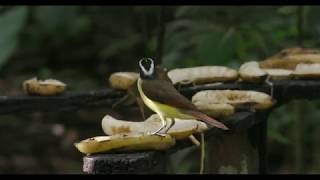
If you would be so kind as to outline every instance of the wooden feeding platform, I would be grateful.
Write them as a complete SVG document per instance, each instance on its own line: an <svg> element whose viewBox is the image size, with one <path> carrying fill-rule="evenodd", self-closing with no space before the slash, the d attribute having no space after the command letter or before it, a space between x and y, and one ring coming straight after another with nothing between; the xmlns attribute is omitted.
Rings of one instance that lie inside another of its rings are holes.
<svg viewBox="0 0 320 180"><path fill-rule="evenodd" d="M232 83L208 84L185 87L181 87L179 90L182 94L189 98L197 92L204 90L251 90L263 92L270 94L272 90L273 98L277 104L267 111L251 111L245 108L226 118L220 120L232 130L226 132L218 129L212 129L205 132L206 142L207 147L206 150L205 173L266 173L267 164L266 163L266 138L267 122L268 116L272 110L292 100L299 99L307 99L311 100L320 98L320 81L314 80L281 80L277 81L271 81L272 87L266 83L262 83L258 84L254 83L236 82ZM61 95L55 96L30 96L26 95L8 96L0 96L0 114L8 114L22 112L43 112L66 111L74 111L79 109L110 106L126 94L125 92L108 89L103 90L84 92L67 92ZM178 140L175 146L165 151L147 151L143 152L99 154L85 156L83 159L83 172L91 174L135 173L166 173L166 163L168 155L176 152L182 149L194 146L189 140Z"/></svg>

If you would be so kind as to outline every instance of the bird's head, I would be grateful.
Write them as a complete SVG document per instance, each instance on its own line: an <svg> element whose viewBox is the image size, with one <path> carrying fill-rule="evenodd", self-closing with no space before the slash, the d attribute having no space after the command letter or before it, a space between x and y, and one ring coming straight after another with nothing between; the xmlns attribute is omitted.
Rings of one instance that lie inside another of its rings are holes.
<svg viewBox="0 0 320 180"><path fill-rule="evenodd" d="M155 79L156 77L155 67L154 62L151 58L143 58L139 61L140 77L143 79Z"/></svg>

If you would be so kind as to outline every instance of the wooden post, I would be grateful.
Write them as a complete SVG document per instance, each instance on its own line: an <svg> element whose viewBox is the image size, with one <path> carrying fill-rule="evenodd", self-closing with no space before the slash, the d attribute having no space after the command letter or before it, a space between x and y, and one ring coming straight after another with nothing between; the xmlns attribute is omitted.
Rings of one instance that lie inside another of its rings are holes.
<svg viewBox="0 0 320 180"><path fill-rule="evenodd" d="M266 112L260 113L251 120L251 122L257 122L249 128L239 128L232 132L228 134L219 134L210 137L206 140L206 144L205 173L210 174L266 174L267 160L266 156L267 152L267 140L267 120L269 113L267 110ZM251 118L247 118L248 121Z"/></svg>
<svg viewBox="0 0 320 180"><path fill-rule="evenodd" d="M267 172L267 136L267 120L268 116L264 117L263 121L258 124L258 144L259 162L259 174L266 174Z"/></svg>
<svg viewBox="0 0 320 180"><path fill-rule="evenodd" d="M205 169L204 173L209 174L258 174L258 151L250 141L249 136L249 130L243 130L232 134L225 134L217 136L213 136L209 138L206 142L206 148Z"/></svg>
<svg viewBox="0 0 320 180"><path fill-rule="evenodd" d="M157 174L166 172L166 154L163 152L154 151L152 152L137 152L133 153L113 154L102 154L87 156L83 157L83 172L90 174Z"/></svg>

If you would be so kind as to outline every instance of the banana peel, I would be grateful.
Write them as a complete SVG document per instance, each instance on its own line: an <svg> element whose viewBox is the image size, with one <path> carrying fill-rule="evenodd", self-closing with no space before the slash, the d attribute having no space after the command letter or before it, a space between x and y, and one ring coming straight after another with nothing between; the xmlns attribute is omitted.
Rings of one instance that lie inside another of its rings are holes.
<svg viewBox="0 0 320 180"><path fill-rule="evenodd" d="M201 84L219 82L223 82L236 81L238 77L238 72L235 70L227 67L221 66L199 66L197 67L185 68L181 68L170 70L168 73L168 75L174 85L179 84L185 85L186 84Z"/></svg>
<svg viewBox="0 0 320 180"><path fill-rule="evenodd" d="M298 64L309 64L320 63L320 51L316 49L312 49L297 47L293 48L289 48L285 49L274 55L260 62L259 63L261 68L276 68L294 70Z"/></svg>
<svg viewBox="0 0 320 180"><path fill-rule="evenodd" d="M25 92L30 95L36 95L45 96L56 95L60 94L64 92L66 88L66 84L60 81L54 79L40 80L39 80L35 77L28 80L24 81L22 85L23 87L24 92Z"/></svg>
<svg viewBox="0 0 320 180"><path fill-rule="evenodd" d="M261 92L252 91L230 90L204 90L206 91L201 91L195 94L192 98L192 102L196 105L198 105L201 109L200 103L208 109L213 108L212 104L227 104L231 105L235 107L243 105L250 104L253 109L258 110L262 110L267 109L273 106L273 102L271 96Z"/></svg>
<svg viewBox="0 0 320 180"><path fill-rule="evenodd" d="M116 119L111 116L107 115L103 118L101 125L103 130L105 134L110 135L122 134L124 135L147 134L156 131L161 125L161 118L156 114L152 114L146 121L140 122L136 122L120 120ZM200 133L205 131L210 128L203 122L196 120L189 120L175 119L175 124L168 130L168 126L158 133L164 134L167 130L167 134L178 140L187 138L191 135L196 133Z"/></svg>
<svg viewBox="0 0 320 180"><path fill-rule="evenodd" d="M161 136L157 135L123 135L117 134L119 135L107 136L98 136L86 139L74 144L77 149L82 153L87 154L92 154L97 153L108 152L112 150L124 152L142 150L163 150L167 149L171 147L175 144L175 139L168 135Z"/></svg>

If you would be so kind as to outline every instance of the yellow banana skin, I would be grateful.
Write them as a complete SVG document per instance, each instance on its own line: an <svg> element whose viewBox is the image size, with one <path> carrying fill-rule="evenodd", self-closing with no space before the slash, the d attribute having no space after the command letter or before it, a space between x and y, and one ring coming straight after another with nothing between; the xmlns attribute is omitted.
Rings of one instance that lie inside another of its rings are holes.
<svg viewBox="0 0 320 180"><path fill-rule="evenodd" d="M146 150L164 150L169 148L175 145L175 139L168 135L161 136L157 135L132 135L128 136L124 135L116 135L112 136L97 136L92 138L86 139L74 144L77 149L82 153L87 154L92 154L97 153L108 152L112 150L123 151Z"/></svg>
<svg viewBox="0 0 320 180"><path fill-rule="evenodd" d="M161 120L157 114L152 114L146 121L140 122L136 122L120 120L114 118L108 115L105 116L102 121L102 128L104 132L108 135L124 134L128 135L141 134L148 134L148 132L153 132L161 126ZM206 124L200 121L194 120L187 120L175 119L175 124L168 130L167 134L178 140L186 138L193 134L198 133L205 131L210 128ZM166 133L168 126L162 130L161 133Z"/></svg>

